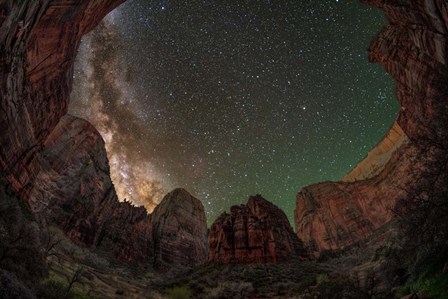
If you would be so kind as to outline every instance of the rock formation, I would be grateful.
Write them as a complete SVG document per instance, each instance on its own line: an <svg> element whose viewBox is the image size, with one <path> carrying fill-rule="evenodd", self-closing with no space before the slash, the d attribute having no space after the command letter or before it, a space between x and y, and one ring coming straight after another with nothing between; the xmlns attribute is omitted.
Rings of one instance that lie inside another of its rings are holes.
<svg viewBox="0 0 448 299"><path fill-rule="evenodd" d="M37 175L35 183L27 198L29 204L33 212L42 220L60 225L67 234L73 239L88 245L98 244L105 223L111 216L118 202L108 173L109 167L103 140L95 128L86 121L69 115L62 117L58 125L48 137L43 146L40 170Z"/></svg>
<svg viewBox="0 0 448 299"><path fill-rule="evenodd" d="M152 214L152 220L154 231L155 267L161 269L166 269L173 265L179 268L200 264L207 260L207 226L204 208L201 202L192 196L184 189L177 189L167 194L155 209Z"/></svg>
<svg viewBox="0 0 448 299"><path fill-rule="evenodd" d="M73 63L81 37L97 25L105 15L125 0L88 0L72 1L64 0L22 1L4 0L0 9L1 84L0 121L0 179L5 181L20 198L28 202L32 210L40 220L56 224L62 228L68 236L80 244L112 251L117 258L127 261L170 266L170 259L165 255L154 256L154 252L161 252L159 245L171 252L177 252L186 246L196 253L196 257L179 256L172 259L186 267L195 265L206 260L205 218L202 205L197 199L185 213L178 212L176 205L170 204L157 212L157 230L153 230L151 219L144 208L134 206L127 202L119 202L109 175L109 167L103 141L98 132L86 121L66 115L72 81ZM199 235L194 244L184 243L174 240L165 244L164 238L177 229L192 230L191 239ZM177 219L177 224L169 215L172 211ZM169 246L185 246L178 249Z"/></svg>
<svg viewBox="0 0 448 299"><path fill-rule="evenodd" d="M0 50L1 54L0 85L0 160L0 174L21 197L25 197L34 184L34 179L39 171L42 145L46 138L51 133L61 117L66 114L72 82L73 63L81 37L98 24L105 15L125 0L82 0L78 1L58 0L45 0L41 1L29 0L18 1L12 0L3 0L0 9Z"/></svg>
<svg viewBox="0 0 448 299"><path fill-rule="evenodd" d="M353 182L328 182L312 185L304 188L297 194L295 214L295 221L297 234L309 247L314 254L323 250L343 248L369 236L372 232L393 218L395 205L399 199L405 196L407 185L417 178L413 175L413 166L420 155L417 149L410 144L399 148L392 156L391 160L380 174L372 178Z"/></svg>
<svg viewBox="0 0 448 299"><path fill-rule="evenodd" d="M176 190L166 196L159 207L151 217L143 207L136 207L128 202L119 202L109 175L109 166L103 140L95 128L88 122L76 117L65 115L44 143L40 170L36 177L36 181L27 198L30 207L39 220L58 225L73 240L81 244L112 252L118 259L129 262L139 263L166 269L183 267L188 268L206 261L207 230L204 209L200 201L191 196L184 190ZM192 255L184 254L189 251Z"/></svg>
<svg viewBox="0 0 448 299"><path fill-rule="evenodd" d="M127 203L119 203L104 174L104 155L90 156L89 146L95 147L100 144L91 127L73 120L61 125L67 129L67 134L75 134L77 128L69 126L78 124L86 130L85 135L76 137L81 146L78 153L67 151L72 156L60 157L56 153L66 153L61 149L77 145L64 139L65 133L54 129L67 110L72 80L73 61L81 37L95 26L107 13L125 0L41 0L3 0L0 9L0 51L1 55L0 82L0 177L21 199L27 200L36 212L57 223L74 239L91 246L100 246L110 241L117 246L113 249L117 256L132 260L137 256L147 257L147 252L160 250L152 245L154 227L147 214ZM361 0L383 10L389 22L370 46L369 59L384 66L397 82L396 95L401 107L397 122L410 141L395 150L385 166L361 175L367 179L354 182L323 183L308 187L298 194L295 221L298 235L316 251L349 245L366 236L393 217L392 210L397 200L409 196L409 185L415 190L429 183L432 190L445 190L448 149L448 70L447 66L448 2L440 0ZM270 218L258 218L260 211L249 205L245 207L234 207L229 215L223 214L213 227L210 240L211 260L264 262L279 261L296 247L292 243L287 225ZM159 216L158 226L164 234L172 229L172 225L163 225L165 217ZM74 175L82 180L70 185L68 178ZM58 167L53 160L66 164L68 169ZM83 195L72 201L76 189ZM65 219L56 213L59 208L64 213ZM267 228L263 223L275 223ZM276 223L283 229L278 231L275 227ZM85 176L78 169L86 169ZM172 239L173 244L178 244L178 240Z"/></svg>
<svg viewBox="0 0 448 299"><path fill-rule="evenodd" d="M396 95L401 107L396 122L410 140L397 147L386 165L371 169L371 161L363 161L357 169L346 177L346 181L352 181L358 177L364 180L353 182L327 182L306 187L297 196L297 206L295 212L295 223L298 236L308 243L314 253L327 249L334 249L344 247L370 235L372 231L392 219L397 201L409 198L422 190L445 190L447 185L445 181L447 167L446 162L448 143L448 89L446 84L448 77L447 59L448 15L448 5L446 1L433 0L405 1L363 0L362 2L381 8L390 22L370 45L369 61L382 64L397 82ZM383 151L380 147L371 153ZM393 136L396 132L390 132L388 136Z"/></svg>
<svg viewBox="0 0 448 299"><path fill-rule="evenodd" d="M288 260L293 256L305 256L302 243L294 233L284 212L274 205L263 198L259 195L250 197L246 205L232 206L230 214L224 212L212 225L210 229L209 244L209 261L219 261L223 263L271 263L284 262Z"/></svg>

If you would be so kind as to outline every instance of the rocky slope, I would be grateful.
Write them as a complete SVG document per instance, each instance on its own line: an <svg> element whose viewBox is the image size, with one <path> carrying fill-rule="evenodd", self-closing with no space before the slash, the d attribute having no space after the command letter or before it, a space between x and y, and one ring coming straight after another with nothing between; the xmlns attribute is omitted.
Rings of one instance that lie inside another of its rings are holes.
<svg viewBox="0 0 448 299"><path fill-rule="evenodd" d="M446 184L443 180L447 169L446 160L448 145L448 89L446 84L448 77L447 59L448 15L448 3L444 1L400 1L364 0L364 2L382 9L389 22L369 47L369 58L372 62L381 63L397 82L396 95L401 107L397 122L409 140L396 149L388 162L378 173L367 167L353 176L367 179L354 182L330 182L313 185L305 188L298 194L295 213L295 223L298 236L311 246L313 252L344 247L370 235L372 231L390 220L394 215L393 210L399 200L405 200L418 196L425 190L446 190Z"/></svg>
<svg viewBox="0 0 448 299"><path fill-rule="evenodd" d="M224 212L212 225L210 229L209 244L209 261L219 261L223 263L269 263L284 262L288 260L293 256L298 256L305 255L302 244L293 231L284 212L274 205L263 198L259 195L250 197L246 205L232 206L230 214Z"/></svg>

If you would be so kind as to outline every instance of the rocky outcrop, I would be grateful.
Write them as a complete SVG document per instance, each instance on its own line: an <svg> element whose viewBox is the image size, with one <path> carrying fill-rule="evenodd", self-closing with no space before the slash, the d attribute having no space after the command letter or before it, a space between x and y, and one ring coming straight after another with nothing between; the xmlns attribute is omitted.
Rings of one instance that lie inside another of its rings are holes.
<svg viewBox="0 0 448 299"><path fill-rule="evenodd" d="M409 140L399 125L395 121L394 123L388 132L378 144L373 149L369 151L368 155L359 163L346 175L341 180L345 182L349 182L371 178L380 173L389 161L392 155L400 146L409 141Z"/></svg>
<svg viewBox="0 0 448 299"><path fill-rule="evenodd" d="M192 265L198 265L207 261L207 226L204 208L201 202L183 189L179 188L174 190L166 195L152 213L152 221L154 229L154 243L155 267L159 269L167 269L175 266L179 271Z"/></svg>
<svg viewBox="0 0 448 299"><path fill-rule="evenodd" d="M381 8L390 22L370 45L369 56L370 61L382 64L397 82L396 95L401 107L397 120L397 123L409 140L395 149L386 165L378 167L369 161L363 161L346 180L355 182L328 182L305 187L297 196L295 215L295 223L298 236L304 240L316 254L323 250L340 248L354 243L368 236L377 228L393 218L397 202L421 195L422 190L438 190L443 193L446 188L446 160L448 144L448 88L447 47L448 29L448 2L436 0L403 1L363 0L362 2ZM383 151L381 142L378 149L374 149L371 153ZM390 132L389 136L393 136L397 132ZM363 180L354 181L359 178Z"/></svg>
<svg viewBox="0 0 448 299"><path fill-rule="evenodd" d="M235 206L231 207L230 214L224 212L212 225L210 229L209 244L209 261L219 261L223 263L271 263L284 262L288 260L293 256L305 256L302 243L294 233L284 212L274 205L263 198L259 195L250 197L246 205Z"/></svg>

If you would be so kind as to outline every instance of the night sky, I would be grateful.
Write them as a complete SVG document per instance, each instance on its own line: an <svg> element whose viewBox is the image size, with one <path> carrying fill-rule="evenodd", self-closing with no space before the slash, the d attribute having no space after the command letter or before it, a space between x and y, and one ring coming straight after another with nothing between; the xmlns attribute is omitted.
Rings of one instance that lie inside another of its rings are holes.
<svg viewBox="0 0 448 299"><path fill-rule="evenodd" d="M384 135L397 115L398 105L393 96L393 80L378 66L367 63L367 47L386 21L380 13L352 0L312 1L301 0L289 1L157 1L129 0L109 15L97 29L84 38L78 54L70 113L88 119L98 128L106 142L113 180L120 198L126 198L151 210L164 194L176 187L183 187L203 201L210 223L221 213L235 204L245 203L249 194L260 194L283 209L292 221L296 193L303 187L313 183L341 179Z"/></svg>

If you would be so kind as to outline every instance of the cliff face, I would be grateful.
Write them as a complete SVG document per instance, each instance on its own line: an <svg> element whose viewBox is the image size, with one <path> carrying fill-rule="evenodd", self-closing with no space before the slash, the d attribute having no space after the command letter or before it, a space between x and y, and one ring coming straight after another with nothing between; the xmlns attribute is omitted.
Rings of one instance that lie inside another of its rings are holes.
<svg viewBox="0 0 448 299"><path fill-rule="evenodd" d="M0 166L2 179L6 179L16 192L25 196L33 186L40 166L42 144L57 124L62 116L66 114L72 80L72 69L77 48L82 35L92 29L111 10L125 0L83 0L77 1L59 0L26 1L4 0L0 9L0 48L1 52L0 117Z"/></svg>
<svg viewBox="0 0 448 299"><path fill-rule="evenodd" d="M401 147L394 153L390 161L381 173L373 178L354 182L331 182L321 183L303 188L297 195L296 201L295 220L297 235L309 246L310 250L314 253L330 249L337 249L354 243L369 236L373 231L392 219L396 202L405 196L407 186L416 179L413 166L422 155L415 146L407 145Z"/></svg>
<svg viewBox="0 0 448 299"><path fill-rule="evenodd" d="M219 261L225 263L269 263L284 262L288 260L293 256L305 256L302 244L293 231L284 212L277 207L260 196L250 196L247 205L233 206L230 214L224 213L213 223L210 229L209 244L209 261Z"/></svg>
<svg viewBox="0 0 448 299"><path fill-rule="evenodd" d="M57 126L44 142L40 170L36 177L35 183L27 199L34 213L41 219L60 225L67 234L72 238L88 245L97 245L105 223L111 216L118 202L108 171L109 171L107 158L103 140L94 127L84 120L67 115L63 117Z"/></svg>
<svg viewBox="0 0 448 299"><path fill-rule="evenodd" d="M120 203L117 198L114 187L109 176L109 166L103 141L100 135L92 125L86 121L66 114L44 142L39 172L36 177L35 183L27 198L29 205L36 216L40 221L44 221L58 225L73 240L85 245L93 247L101 247L114 253L117 258L128 261L139 261L148 262L152 257L152 226L146 211L143 207L135 207L126 202Z"/></svg>
<svg viewBox="0 0 448 299"><path fill-rule="evenodd" d="M298 236L308 243L314 253L324 250L344 247L370 235L373 230L392 219L397 201L409 198L430 185L432 189L446 190L446 160L448 144L448 88L446 83L448 78L447 58L448 16L448 3L444 1L404 1L364 0L364 2L382 9L389 22L369 47L369 58L372 62L381 63L397 82L396 95L401 107L397 122L409 140L397 147L395 142L390 148L396 148L386 165L377 162L386 156L379 155L378 159L373 159L376 154L382 152L383 142L371 152L370 156L345 178L345 182L329 182L306 187L297 196L297 206L295 212L295 222ZM397 133L391 131L384 140L389 139Z"/></svg>

